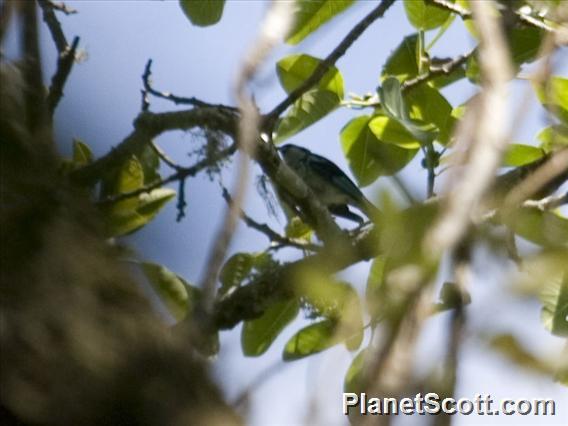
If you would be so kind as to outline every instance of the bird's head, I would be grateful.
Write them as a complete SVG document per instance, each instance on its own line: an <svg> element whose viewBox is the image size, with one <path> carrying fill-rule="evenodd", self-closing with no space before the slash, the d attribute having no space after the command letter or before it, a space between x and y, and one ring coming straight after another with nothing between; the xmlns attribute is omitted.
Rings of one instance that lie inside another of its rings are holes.
<svg viewBox="0 0 568 426"><path fill-rule="evenodd" d="M284 160L288 165L293 166L293 165L307 160L311 153L310 151L304 148L291 144L287 144L278 148L279 153L281 154Z"/></svg>

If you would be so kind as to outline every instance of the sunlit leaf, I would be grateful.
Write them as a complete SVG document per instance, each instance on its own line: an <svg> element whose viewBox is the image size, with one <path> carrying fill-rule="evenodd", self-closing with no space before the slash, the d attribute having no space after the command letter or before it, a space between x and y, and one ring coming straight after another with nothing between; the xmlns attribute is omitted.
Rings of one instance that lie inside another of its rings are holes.
<svg viewBox="0 0 568 426"><path fill-rule="evenodd" d="M253 268L255 260L255 255L250 253L237 253L228 259L223 266L219 274L219 278L221 285L221 290L223 293L234 287L240 286L247 277Z"/></svg>
<svg viewBox="0 0 568 426"><path fill-rule="evenodd" d="M544 151L541 149L530 145L518 144L510 144L507 149L504 155L503 162L503 166L510 167L516 167L525 165L537 160L544 156Z"/></svg>
<svg viewBox="0 0 568 426"><path fill-rule="evenodd" d="M337 108L340 104L340 100L336 93L326 90L320 89L316 89L307 92L297 100L279 123L276 132L275 142L280 143L316 122Z"/></svg>
<svg viewBox="0 0 568 426"><path fill-rule="evenodd" d="M545 286L540 296L543 305L541 313L541 319L547 329L553 334L560 336L568 336L568 274L565 270L564 273L559 274Z"/></svg>
<svg viewBox="0 0 568 426"><path fill-rule="evenodd" d="M451 12L429 4L427 4L425 0L404 0L404 8L409 21L417 30L428 30L436 28L444 24L450 16Z"/></svg>
<svg viewBox="0 0 568 426"><path fill-rule="evenodd" d="M369 126L372 117L368 116L361 116L352 120L342 129L340 138L343 150L348 162L350 168L358 183L362 186L368 185L375 181L379 176L394 174L410 162L416 153L418 149L405 149L390 143L386 143L377 138Z"/></svg>
<svg viewBox="0 0 568 426"><path fill-rule="evenodd" d="M403 40L391 54L387 59L381 75L381 82L388 77L393 76L397 78L402 82L417 76L419 71L417 54L418 34L413 34L406 37Z"/></svg>
<svg viewBox="0 0 568 426"><path fill-rule="evenodd" d="M380 115L373 117L369 123L369 127L375 136L380 140L387 143L393 144L406 149L415 149L420 148L420 144L413 135L408 132L405 127L398 122L398 121L383 115Z"/></svg>
<svg viewBox="0 0 568 426"><path fill-rule="evenodd" d="M297 316L299 309L299 304L297 300L292 300L277 303L268 308L261 317L254 320L244 322L241 334L241 344L243 352L246 356L259 356L266 352L275 339L276 339L284 328Z"/></svg>
<svg viewBox="0 0 568 426"><path fill-rule="evenodd" d="M550 153L556 149L564 147L568 147L568 127L560 124L558 125L549 126L540 131L537 137L541 142L540 146L546 153Z"/></svg>
<svg viewBox="0 0 568 426"><path fill-rule="evenodd" d="M319 58L304 54L294 54L286 57L277 62L276 67L277 75L281 85L287 93L290 93L303 83L306 79L310 77L321 62ZM331 66L317 84L315 88L328 90L336 94L341 100L344 96L343 79L340 72L335 66Z"/></svg>
<svg viewBox="0 0 568 426"><path fill-rule="evenodd" d="M534 89L541 104L553 114L557 117L566 125L568 125L568 78L554 76L546 81L544 84L533 84Z"/></svg>
<svg viewBox="0 0 568 426"><path fill-rule="evenodd" d="M149 282L166 307L170 314L174 317L176 321L181 321L187 314L189 309L190 303L189 297L194 295L199 290L195 287L192 293L188 293L188 289L185 282L177 275L168 269L161 265L149 262L142 262L141 267Z"/></svg>
<svg viewBox="0 0 568 426"><path fill-rule="evenodd" d="M294 24L290 31L286 42L293 45L297 44L324 24L353 4L354 0L296 0L296 10L294 16Z"/></svg>
<svg viewBox="0 0 568 426"><path fill-rule="evenodd" d="M213 25L220 21L223 11L225 3L225 0L180 0L180 6L186 16L190 21L194 25L203 27Z"/></svg>
<svg viewBox="0 0 568 426"><path fill-rule="evenodd" d="M78 139L73 139L73 164L77 167L81 167L87 165L93 161L93 156L92 152L87 144Z"/></svg>

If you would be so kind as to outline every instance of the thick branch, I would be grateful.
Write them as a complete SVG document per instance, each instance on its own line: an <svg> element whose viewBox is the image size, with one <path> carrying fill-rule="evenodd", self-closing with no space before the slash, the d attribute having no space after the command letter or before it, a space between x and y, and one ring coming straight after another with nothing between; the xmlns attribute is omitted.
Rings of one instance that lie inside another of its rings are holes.
<svg viewBox="0 0 568 426"><path fill-rule="evenodd" d="M95 183L107 173L119 166L131 155L138 152L145 146L150 143L153 138L167 131L180 130L187 130L198 127L220 131L235 139L237 120L236 115L228 113L218 108L196 108L188 110L162 113L143 112L134 120L134 131L127 137L114 149L96 161L72 173L71 179L82 185L90 185Z"/></svg>

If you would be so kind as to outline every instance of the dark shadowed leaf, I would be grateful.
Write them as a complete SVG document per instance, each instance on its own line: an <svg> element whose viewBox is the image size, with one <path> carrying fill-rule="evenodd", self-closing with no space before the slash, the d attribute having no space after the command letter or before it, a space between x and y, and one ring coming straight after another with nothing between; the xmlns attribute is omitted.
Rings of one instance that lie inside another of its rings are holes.
<svg viewBox="0 0 568 426"><path fill-rule="evenodd" d="M418 63L417 54L418 34L413 34L406 37L403 40L391 54L388 58L383 69L381 76L381 81L390 76L396 77L402 82L408 79L415 78L418 74Z"/></svg>

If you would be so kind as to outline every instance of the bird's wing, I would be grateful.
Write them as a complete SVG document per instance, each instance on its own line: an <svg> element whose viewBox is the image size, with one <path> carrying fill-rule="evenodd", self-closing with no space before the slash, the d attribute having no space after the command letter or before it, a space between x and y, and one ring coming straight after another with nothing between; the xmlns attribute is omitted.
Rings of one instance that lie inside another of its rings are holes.
<svg viewBox="0 0 568 426"><path fill-rule="evenodd" d="M364 198L363 194L348 176L335 164L329 160L316 154L312 154L309 159L309 167L316 173L328 182L332 184L342 192L349 195L355 202L361 202Z"/></svg>

